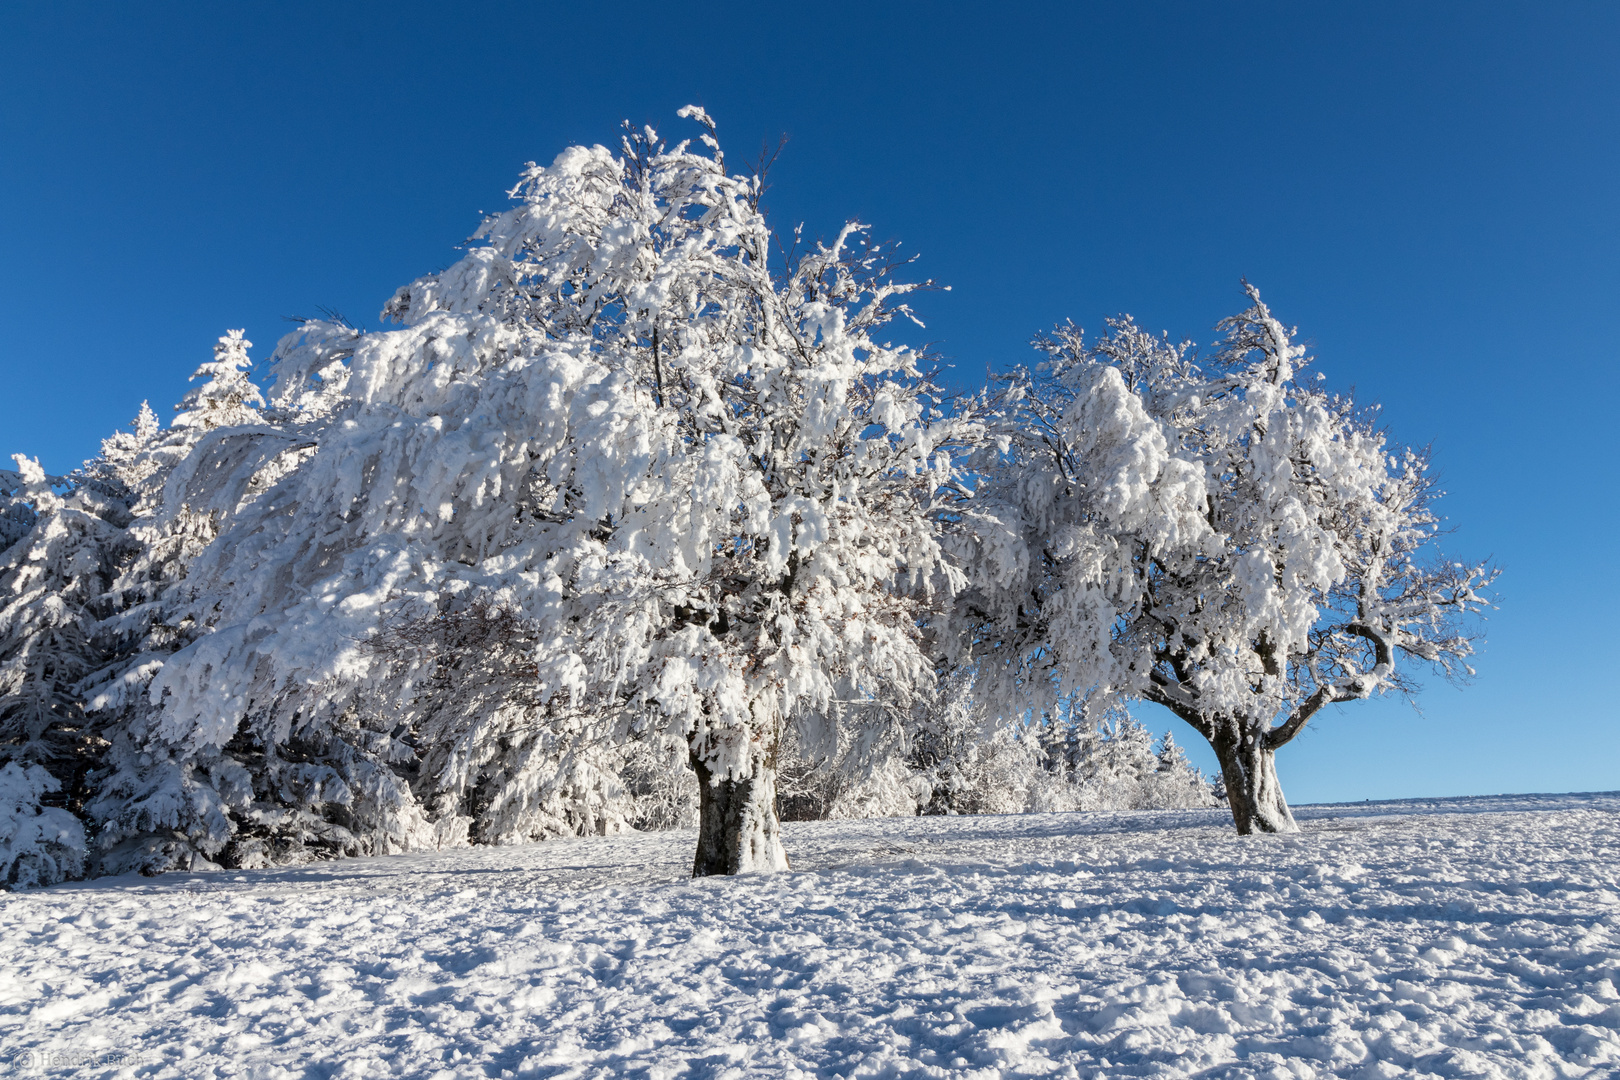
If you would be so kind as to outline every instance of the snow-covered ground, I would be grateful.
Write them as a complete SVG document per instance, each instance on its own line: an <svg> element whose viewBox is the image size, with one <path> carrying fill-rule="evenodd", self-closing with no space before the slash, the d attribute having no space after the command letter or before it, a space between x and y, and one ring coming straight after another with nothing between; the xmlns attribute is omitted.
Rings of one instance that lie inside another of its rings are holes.
<svg viewBox="0 0 1620 1080"><path fill-rule="evenodd" d="M0 898L0 1055L18 1074L295 1077L1166 1076L1582 1076L1620 1073L1620 794L1419 801L1303 808L1303 835L1238 839L1218 811L869 820L786 826L793 873L689 882L690 832L327 863L291 870L107 879Z"/></svg>

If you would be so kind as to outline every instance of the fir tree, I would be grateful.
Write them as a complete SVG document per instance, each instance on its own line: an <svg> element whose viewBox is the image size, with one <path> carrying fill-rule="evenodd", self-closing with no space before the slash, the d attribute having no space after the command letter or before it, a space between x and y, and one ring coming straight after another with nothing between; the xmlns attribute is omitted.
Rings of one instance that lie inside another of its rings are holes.
<svg viewBox="0 0 1620 1080"><path fill-rule="evenodd" d="M191 381L203 380L201 384L190 389L176 407L178 411L172 426L179 428L194 428L206 431L221 427L231 427L257 423L264 404L260 391L247 374L252 365L247 351L253 344L244 338L243 330L230 330L214 345L214 360L202 364L190 377Z"/></svg>

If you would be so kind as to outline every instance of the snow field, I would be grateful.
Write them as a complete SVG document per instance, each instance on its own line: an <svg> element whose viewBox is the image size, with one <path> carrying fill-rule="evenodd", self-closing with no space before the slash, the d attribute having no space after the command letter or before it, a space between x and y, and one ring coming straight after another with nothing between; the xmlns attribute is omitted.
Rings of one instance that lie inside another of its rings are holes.
<svg viewBox="0 0 1620 1080"><path fill-rule="evenodd" d="M105 879L0 899L0 1055L16 1073L216 1077L779 1077L1218 1076L1222 1077L1603 1076L1620 1072L1620 796L1588 794L1303 808L1301 836L1236 838L1220 812L1189 811L866 820L785 826L793 873L687 882L693 833L676 832L317 864L296 869Z"/></svg>

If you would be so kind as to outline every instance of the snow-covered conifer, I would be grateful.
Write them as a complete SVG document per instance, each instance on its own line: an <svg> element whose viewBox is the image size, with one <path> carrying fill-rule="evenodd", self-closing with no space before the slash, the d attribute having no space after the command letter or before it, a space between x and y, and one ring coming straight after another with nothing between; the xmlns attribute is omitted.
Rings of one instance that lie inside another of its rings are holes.
<svg viewBox="0 0 1620 1080"><path fill-rule="evenodd" d="M46 767L73 801L82 797L82 779L96 757L96 736L89 731L76 685L101 662L93 630L98 619L93 607L105 591L115 568L115 552L127 512L69 477L49 477L36 461L16 454L17 470L6 483L16 503L27 504L33 526L0 555L0 756L0 760L33 763Z"/></svg>
<svg viewBox="0 0 1620 1080"><path fill-rule="evenodd" d="M66 477L47 476L36 461L17 454L18 471L0 474L9 504L4 516L12 541L0 554L0 764L14 763L34 780L16 782L63 808L52 813L82 813L108 743L95 718L86 713L83 685L116 658L116 646L101 630L112 609L108 591L128 553L133 489L119 470L136 457L153 432L145 409L133 434L116 436L105 445L108 452ZM0 831L0 839L12 843L12 872L25 865L34 867L23 876L34 883L48 882L50 874L82 870L83 854L23 856L24 839ZM80 824L67 831L19 809L6 823L33 836L76 837L81 846L85 831Z"/></svg>
<svg viewBox="0 0 1620 1080"><path fill-rule="evenodd" d="M244 338L243 330L230 330L214 345L214 359L201 365L191 377L191 381L204 380L184 395L173 423L173 427L209 430L219 427L233 427L257 422L264 402L260 391L246 373L252 364L247 351L253 344Z"/></svg>
<svg viewBox="0 0 1620 1080"><path fill-rule="evenodd" d="M43 766L34 762L10 761L0 765L0 888L25 888L52 884L81 875L84 866L85 838L82 822L69 811L45 804L44 799L61 790L61 782Z"/></svg>
<svg viewBox="0 0 1620 1080"><path fill-rule="evenodd" d="M335 851L370 851L340 825L313 811L337 793L350 798L357 787L324 779L335 768L327 762L255 754L253 746L211 747L199 752L170 744L158 732L162 708L145 691L168 657L204 629L193 613L187 577L190 562L211 543L236 511L259 496L289 462L308 452L319 429L295 410L261 411L261 396L245 375L250 365L241 331L225 334L192 378L204 382L186 398L176 425L161 431L155 415L144 404L131 433L115 433L75 477L82 497L99 494L108 505L123 504L122 530L91 629L100 662L75 685L74 694L95 723L105 746L92 792L86 795L83 812L93 834L93 864L101 873L137 869L148 872L218 860L253 866L255 849L271 846L287 854L309 839Z"/></svg>

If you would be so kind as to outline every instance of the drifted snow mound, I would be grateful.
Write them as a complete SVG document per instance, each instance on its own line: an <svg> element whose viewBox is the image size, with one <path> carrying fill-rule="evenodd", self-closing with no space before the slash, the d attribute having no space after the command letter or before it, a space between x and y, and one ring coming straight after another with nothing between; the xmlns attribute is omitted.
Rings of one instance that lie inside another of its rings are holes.
<svg viewBox="0 0 1620 1080"><path fill-rule="evenodd" d="M1620 793L1303 807L1301 835L1235 838L1223 810L834 821L786 825L784 839L796 873L687 881L691 833L644 834L361 860L286 870L114 878L9 896L0 902L0 1017L5 1052L17 1061L138 1063L163 1076L907 1077L1092 1076L1348 1077L1601 1076L1620 1070Z"/></svg>

